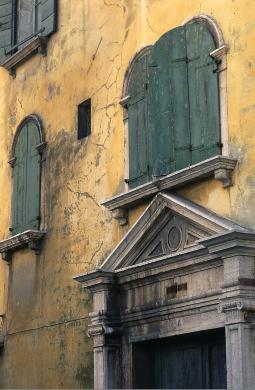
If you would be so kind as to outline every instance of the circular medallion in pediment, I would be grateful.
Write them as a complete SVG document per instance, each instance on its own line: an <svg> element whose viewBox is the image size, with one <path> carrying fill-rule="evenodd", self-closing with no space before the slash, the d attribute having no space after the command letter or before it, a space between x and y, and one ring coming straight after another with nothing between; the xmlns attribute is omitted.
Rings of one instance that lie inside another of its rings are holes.
<svg viewBox="0 0 255 390"><path fill-rule="evenodd" d="M177 225L173 225L169 231L168 236L168 245L171 251L177 251L179 248L181 244L182 240L182 233L180 229Z"/></svg>

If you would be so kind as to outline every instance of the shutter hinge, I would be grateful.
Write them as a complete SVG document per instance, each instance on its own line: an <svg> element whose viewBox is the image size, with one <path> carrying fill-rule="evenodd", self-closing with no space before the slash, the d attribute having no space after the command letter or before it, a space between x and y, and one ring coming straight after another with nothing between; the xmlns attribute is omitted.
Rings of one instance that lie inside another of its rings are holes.
<svg viewBox="0 0 255 390"><path fill-rule="evenodd" d="M130 180L128 179L124 179L124 182L127 184L131 183L130 182Z"/></svg>
<svg viewBox="0 0 255 390"><path fill-rule="evenodd" d="M11 227L9 227L9 231L12 232L13 230L13 228Z"/></svg>
<svg viewBox="0 0 255 390"><path fill-rule="evenodd" d="M40 221L41 220L41 216L37 216L36 219L36 220Z"/></svg>
<svg viewBox="0 0 255 390"><path fill-rule="evenodd" d="M190 144L189 146L189 150L191 153L192 149L192 144Z"/></svg>
<svg viewBox="0 0 255 390"><path fill-rule="evenodd" d="M223 143L219 142L218 142L215 144L221 148L223 147Z"/></svg>

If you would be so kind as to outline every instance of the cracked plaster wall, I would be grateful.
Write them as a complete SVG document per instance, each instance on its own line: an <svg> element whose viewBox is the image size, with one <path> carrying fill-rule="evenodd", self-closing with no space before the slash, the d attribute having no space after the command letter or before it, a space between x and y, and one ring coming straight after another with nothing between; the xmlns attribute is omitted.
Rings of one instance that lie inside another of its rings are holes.
<svg viewBox="0 0 255 390"><path fill-rule="evenodd" d="M23 387L82 388L92 386L92 346L86 335L90 303L89 298L72 279L73 275L92 269L101 262L130 226L120 228L109 212L99 205L101 201L123 190L124 162L124 132L121 108L119 104L125 71L134 54L142 47L153 43L165 32L179 25L192 16L201 13L211 15L218 21L230 50L228 56L228 111L229 141L231 154L239 159L234 186L227 190L222 189L221 185L213 181L192 185L179 192L190 199L234 220L252 226L255 212L254 197L255 139L254 135L255 109L254 101L255 71L253 47L255 36L255 2L251 0L59 0L59 31L50 39L47 57L35 56L18 68L16 78L12 79L4 69L0 69L0 213L1 217L0 238L7 238L11 221L11 169L7 163L15 130L22 119L28 114L37 113L42 119L48 144L46 161L44 167L46 180L45 193L45 216L48 233L41 255L37 258L27 250L17 252L10 267L1 261L0 268L0 312L5 311L8 334L5 352L0 357L0 387ZM88 98L92 98L92 134L86 141L77 141L77 104ZM143 205L130 213L131 226L143 210Z"/></svg>

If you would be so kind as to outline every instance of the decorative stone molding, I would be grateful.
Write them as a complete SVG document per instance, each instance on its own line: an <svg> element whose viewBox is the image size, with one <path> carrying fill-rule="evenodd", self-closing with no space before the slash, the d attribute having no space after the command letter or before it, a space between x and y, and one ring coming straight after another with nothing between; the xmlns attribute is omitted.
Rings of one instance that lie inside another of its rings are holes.
<svg viewBox="0 0 255 390"><path fill-rule="evenodd" d="M127 192L115 196L101 203L110 210L115 212L118 220L120 220L119 216L122 215L122 209L129 209L135 205L143 201L151 198L160 191L166 191L182 187L187 184L211 178L214 178L222 183L225 188L232 184L232 174L238 160L232 158L221 156L217 156L170 174L161 178L156 181L151 181Z"/></svg>
<svg viewBox="0 0 255 390"><path fill-rule="evenodd" d="M195 204L179 196L159 192L137 221L115 249L107 258L101 267L108 270L116 269L150 261L156 258L174 256L183 252L192 251L197 246L201 249L213 246L216 240L222 240L226 249L226 242L232 242L238 231L245 242L253 236L247 229L224 218L218 216L202 207ZM250 246L254 251L255 242ZM175 225L179 230L171 230ZM169 239L173 240L175 243L169 243ZM178 243L178 236L180 239Z"/></svg>
<svg viewBox="0 0 255 390"><path fill-rule="evenodd" d="M217 61L221 61L222 57L227 54L228 50L228 46L224 44L223 45L219 47L210 53L210 55L211 57L216 59Z"/></svg>
<svg viewBox="0 0 255 390"><path fill-rule="evenodd" d="M14 76L16 67L26 60L29 57L34 53L38 52L44 56L46 55L47 51L47 38L39 35L27 43L24 47L21 48L1 64L1 66L8 70L11 75Z"/></svg>
<svg viewBox="0 0 255 390"><path fill-rule="evenodd" d="M255 302L249 302L241 300L235 300L237 301L232 301L219 304L218 311L220 313L234 310L245 311L255 311Z"/></svg>
<svg viewBox="0 0 255 390"><path fill-rule="evenodd" d="M88 337L92 337L100 335L111 335L115 333L119 333L119 329L117 329L113 327L101 324L96 324L98 325L93 325L89 326L88 331L87 333Z"/></svg>
<svg viewBox="0 0 255 390"><path fill-rule="evenodd" d="M12 253L27 246L37 254L39 254L41 249L41 245L42 241L46 234L46 231L28 230L13 236L7 239L0 241L0 252L4 261L10 261Z"/></svg>

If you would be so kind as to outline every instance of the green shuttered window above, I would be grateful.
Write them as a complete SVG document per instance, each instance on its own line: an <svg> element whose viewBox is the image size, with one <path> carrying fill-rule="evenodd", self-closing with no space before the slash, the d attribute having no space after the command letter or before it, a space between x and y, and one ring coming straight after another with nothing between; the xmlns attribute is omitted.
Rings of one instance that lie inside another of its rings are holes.
<svg viewBox="0 0 255 390"><path fill-rule="evenodd" d="M39 230L40 212L40 193L41 159L38 148L41 144L39 129L34 121L29 121L29 120L23 124L19 131L16 141L14 152L13 177L13 188L12 211L12 234L14 235L30 229L35 230Z"/></svg>
<svg viewBox="0 0 255 390"><path fill-rule="evenodd" d="M3 64L7 59L25 46L37 36L48 37L57 30L57 0L0 0L0 64Z"/></svg>
<svg viewBox="0 0 255 390"><path fill-rule="evenodd" d="M158 40L147 54L138 59L132 69L128 84L128 91L129 98L127 104L129 140L129 186L133 188L150 180L156 179L214 156L221 153L219 94L217 64L210 54L216 47L213 37L205 25L197 22L193 22L169 31Z"/></svg>

